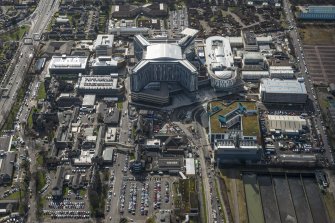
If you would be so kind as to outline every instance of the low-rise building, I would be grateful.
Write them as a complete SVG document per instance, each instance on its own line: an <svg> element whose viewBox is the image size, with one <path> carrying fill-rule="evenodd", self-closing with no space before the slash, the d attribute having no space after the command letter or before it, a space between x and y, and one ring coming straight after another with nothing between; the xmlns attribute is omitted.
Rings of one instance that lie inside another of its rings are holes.
<svg viewBox="0 0 335 223"><path fill-rule="evenodd" d="M63 186L65 174L65 170L64 166L58 166L57 169L54 179L53 179L51 188L52 192L52 196L57 197L61 197L63 194Z"/></svg>
<svg viewBox="0 0 335 223"><path fill-rule="evenodd" d="M112 57L108 56L101 56L93 60L92 65L93 73L96 75L109 75L112 73L117 73L118 71L118 66L117 68L118 62L112 59Z"/></svg>
<svg viewBox="0 0 335 223"><path fill-rule="evenodd" d="M51 75L62 76L69 77L76 76L81 73L81 74L85 74L87 69L87 64L88 58L85 56L69 56L64 55L60 56L53 56L49 64L48 70Z"/></svg>
<svg viewBox="0 0 335 223"><path fill-rule="evenodd" d="M260 86L260 97L262 102L269 103L281 103L298 104L302 104L306 103L308 97L305 85L305 83L297 80L288 80L268 79L262 79Z"/></svg>
<svg viewBox="0 0 335 223"><path fill-rule="evenodd" d="M306 130L306 124L307 126L306 120L302 118L299 116L295 116L275 115L268 115L267 119L268 129L271 133L275 133L287 135L298 135Z"/></svg>
<svg viewBox="0 0 335 223"><path fill-rule="evenodd" d="M95 51L96 57L105 56L111 56L112 54L114 38L114 35L101 34L103 35L98 35L96 39L93 44L93 48Z"/></svg>
<svg viewBox="0 0 335 223"><path fill-rule="evenodd" d="M91 76L79 75L78 82L76 86L77 92L80 94L94 94L98 96L113 96L118 97L122 95L124 90L124 86L119 84L118 82L118 78L114 78L109 75L97 75Z"/></svg>

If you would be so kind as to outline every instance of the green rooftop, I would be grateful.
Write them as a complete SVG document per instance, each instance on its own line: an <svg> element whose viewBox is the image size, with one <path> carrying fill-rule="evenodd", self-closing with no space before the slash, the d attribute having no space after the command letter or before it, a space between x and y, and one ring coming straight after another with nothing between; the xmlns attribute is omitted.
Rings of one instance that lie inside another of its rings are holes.
<svg viewBox="0 0 335 223"><path fill-rule="evenodd" d="M252 102L242 101L244 102L236 101L228 104L223 101L216 101L210 103L208 112L210 119L211 134L216 134L214 133L221 134L226 133L229 131L227 127L222 127L220 120L226 120L222 117L225 117L229 113L235 110L239 107L243 106L248 111L253 110L257 110L256 103ZM256 114L248 115L244 114L240 114L242 118L242 127L243 135L248 136L252 136L259 135L260 131L258 117L258 113Z"/></svg>

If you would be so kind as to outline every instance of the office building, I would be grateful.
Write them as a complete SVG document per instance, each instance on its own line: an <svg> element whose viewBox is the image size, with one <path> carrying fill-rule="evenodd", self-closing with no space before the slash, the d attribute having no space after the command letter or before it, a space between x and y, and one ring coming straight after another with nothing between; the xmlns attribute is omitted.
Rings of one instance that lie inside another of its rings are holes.
<svg viewBox="0 0 335 223"><path fill-rule="evenodd" d="M92 65L93 73L96 75L109 75L112 73L117 73L118 71L118 66L117 68L118 62L112 59L112 57L108 56L99 56L92 61Z"/></svg>
<svg viewBox="0 0 335 223"><path fill-rule="evenodd" d="M262 79L260 86L260 97L262 102L269 103L278 103L297 104L301 104L306 103L308 97L305 85L306 83L295 80L288 80L268 79Z"/></svg>
<svg viewBox="0 0 335 223"><path fill-rule="evenodd" d="M111 56L112 54L113 47L114 37L113 35L108 35L104 34L102 35L98 35L96 39L93 44L93 48L95 51L96 57L103 56Z"/></svg>
<svg viewBox="0 0 335 223"><path fill-rule="evenodd" d="M261 146L260 131L257 108L255 102L235 102L228 104L218 101L209 103L209 131L208 136L210 141L214 148L215 154L215 160L219 163L247 161L256 161L260 160L261 151L260 153Z"/></svg>
<svg viewBox="0 0 335 223"><path fill-rule="evenodd" d="M124 91L124 86L119 84L117 78L114 78L109 75L97 75L91 76L79 75L78 82L75 88L76 88L78 93L83 95L88 94L94 94L98 96L113 96L118 97L122 95Z"/></svg>
<svg viewBox="0 0 335 223"><path fill-rule="evenodd" d="M234 86L236 82L237 76L237 72L234 66L233 56L230 44L228 39L224 37L218 36L214 36L206 39L205 53L207 69L208 73L209 73L211 85L214 89L218 91L227 90Z"/></svg>
<svg viewBox="0 0 335 223"><path fill-rule="evenodd" d="M48 68L49 74L57 76L63 76L67 77L78 76L78 74L85 74L87 69L87 64L88 58L85 56L69 56L64 55L60 56L53 56L49 64Z"/></svg>

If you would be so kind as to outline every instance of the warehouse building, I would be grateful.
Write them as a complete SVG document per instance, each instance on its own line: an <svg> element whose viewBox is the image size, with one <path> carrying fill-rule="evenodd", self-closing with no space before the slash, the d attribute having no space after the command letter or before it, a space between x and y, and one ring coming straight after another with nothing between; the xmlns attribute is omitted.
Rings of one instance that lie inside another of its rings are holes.
<svg viewBox="0 0 335 223"><path fill-rule="evenodd" d="M306 120L298 116L294 116L274 115L268 115L267 120L268 130L272 133L288 135L297 135L305 131L305 130L307 126Z"/></svg>
<svg viewBox="0 0 335 223"><path fill-rule="evenodd" d="M64 55L60 56L53 56L49 64L48 70L50 75L65 75L68 77L74 76L78 76L78 74L85 74L87 69L87 64L88 58L85 56L69 56Z"/></svg>
<svg viewBox="0 0 335 223"><path fill-rule="evenodd" d="M297 17L299 18L297 19L308 20L335 20L335 6L330 5L326 6L317 6L313 5L315 6L310 6L303 8L302 6L302 12L299 13Z"/></svg>
<svg viewBox="0 0 335 223"><path fill-rule="evenodd" d="M93 48L95 51L96 57L103 56L111 56L112 54L114 38L114 35L108 35L104 34L102 35L98 35L96 39L93 44Z"/></svg>
<svg viewBox="0 0 335 223"><path fill-rule="evenodd" d="M260 87L260 97L263 103L282 103L301 104L306 103L308 97L304 81L303 83L296 80L288 80L268 79L262 79Z"/></svg>
<svg viewBox="0 0 335 223"><path fill-rule="evenodd" d="M194 158L186 158L185 161L186 176L195 176L195 162Z"/></svg>
<svg viewBox="0 0 335 223"><path fill-rule="evenodd" d="M269 78L269 72L265 70L249 71L244 71L243 69L242 74L242 79L246 81L259 81L264 78Z"/></svg>
<svg viewBox="0 0 335 223"><path fill-rule="evenodd" d="M292 67L290 66L270 66L269 70L270 76L270 78L288 79L293 79L294 77L294 71Z"/></svg>

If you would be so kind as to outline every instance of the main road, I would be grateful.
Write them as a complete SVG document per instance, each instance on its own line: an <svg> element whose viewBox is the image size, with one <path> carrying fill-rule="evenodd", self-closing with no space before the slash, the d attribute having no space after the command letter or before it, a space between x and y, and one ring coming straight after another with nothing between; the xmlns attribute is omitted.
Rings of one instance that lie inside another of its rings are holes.
<svg viewBox="0 0 335 223"><path fill-rule="evenodd" d="M321 114L320 107L317 100L314 96L316 93L313 88L313 84L309 76L308 69L304 57L303 47L302 40L300 39L294 16L294 15L291 9L291 5L288 0L284 0L284 10L286 14L287 19L292 28L289 32L296 56L300 60L298 60L300 68L301 73L305 80L305 84L308 95L312 102L315 113L315 117L314 119L316 127L319 129L323 143L323 146L325 150L326 156L328 160L331 165L333 162L333 158L331 149L329 145L326 133L323 127L323 123Z"/></svg>
<svg viewBox="0 0 335 223"><path fill-rule="evenodd" d="M31 63L33 59L34 53L34 46L38 45L40 41L35 41L33 45L24 45L22 40L18 48L13 60L10 65L6 74L1 82L1 91L0 106L1 110L0 115L0 127L4 124L11 109L13 105L16 100L18 90L21 88L24 78L24 76L28 70ZM60 0L40 0L40 1L35 11L36 15L30 20L31 26L25 37L32 38L34 34L41 36L48 23L49 23L53 15L58 9L59 4Z"/></svg>

